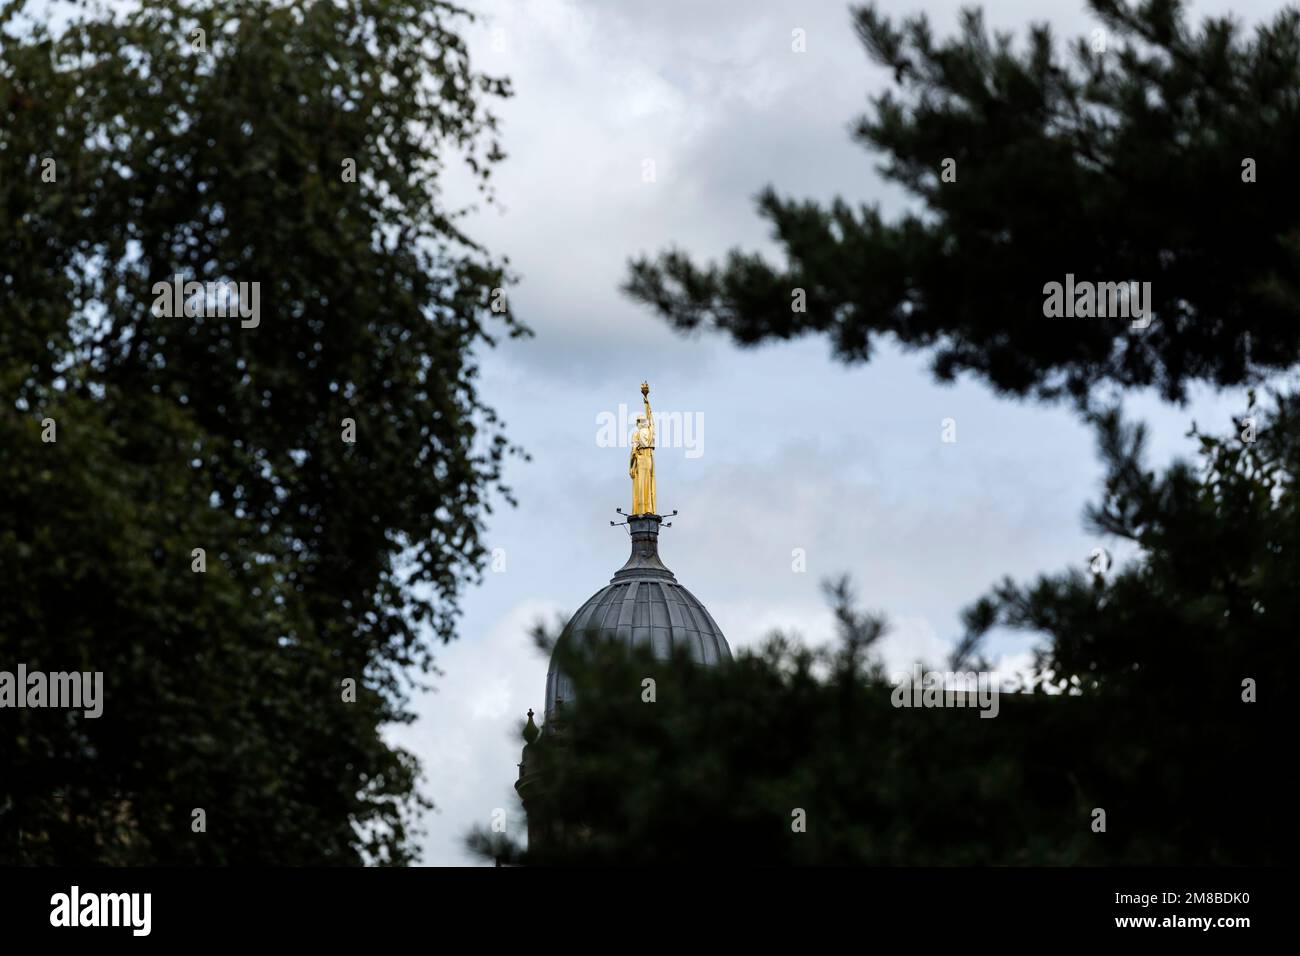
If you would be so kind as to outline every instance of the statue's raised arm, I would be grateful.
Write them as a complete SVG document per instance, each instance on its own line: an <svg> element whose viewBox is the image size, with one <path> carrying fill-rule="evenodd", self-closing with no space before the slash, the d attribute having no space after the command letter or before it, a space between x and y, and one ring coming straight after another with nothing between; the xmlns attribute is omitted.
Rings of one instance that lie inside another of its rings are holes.
<svg viewBox="0 0 1300 956"><path fill-rule="evenodd" d="M643 395L644 417L649 428L651 439L652 448L654 444L654 426L651 408L648 398L649 387L648 382L644 381L641 385L641 391Z"/></svg>

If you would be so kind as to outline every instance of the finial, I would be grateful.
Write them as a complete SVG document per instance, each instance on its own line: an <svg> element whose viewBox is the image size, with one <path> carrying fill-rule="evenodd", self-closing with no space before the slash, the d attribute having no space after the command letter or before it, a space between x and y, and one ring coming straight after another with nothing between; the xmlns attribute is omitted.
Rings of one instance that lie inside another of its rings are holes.
<svg viewBox="0 0 1300 956"><path fill-rule="evenodd" d="M532 744L540 734L540 730L533 721L534 711L530 708L527 713L528 720L523 732L523 737L528 744Z"/></svg>

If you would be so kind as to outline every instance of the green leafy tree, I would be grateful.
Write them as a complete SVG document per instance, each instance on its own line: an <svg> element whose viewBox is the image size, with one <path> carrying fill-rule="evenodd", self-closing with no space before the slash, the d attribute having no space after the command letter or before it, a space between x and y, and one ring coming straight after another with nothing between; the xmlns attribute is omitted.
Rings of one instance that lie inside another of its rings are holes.
<svg viewBox="0 0 1300 956"><path fill-rule="evenodd" d="M505 835L476 831L468 845L487 858L537 863L972 864L1279 864L1290 857L1275 828L1287 815L1280 707L1294 655L1300 525L1296 488L1300 472L1300 398L1283 396L1270 411L1257 410L1228 437L1202 435L1199 465L1177 462L1158 476L1142 464L1143 431L1106 412L1096 420L1108 477L1091 519L1101 531L1131 540L1137 553L1123 565L1094 575L1072 570L1023 585L1006 582L966 611L968 630L947 666L967 671L988 666L977 659L988 632L1002 626L1037 634L1042 642L1024 692L1000 695L996 718L982 718L974 708L900 708L874 650L886 623L860 611L845 581L829 586L839 628L836 642L813 650L780 633L714 669L566 637L556 651L579 691L558 724L525 749L525 764L540 771L529 812L564 824L563 837L526 847ZM641 699L643 678L656 679L656 702Z"/></svg>
<svg viewBox="0 0 1300 956"><path fill-rule="evenodd" d="M884 155L883 174L914 196L914 210L889 222L877 207L782 198L769 186L757 199L785 259L778 264L737 248L721 263L700 266L680 248L633 261L626 289L681 329L718 328L743 345L821 333L845 362L867 361L881 336L929 353L940 381L971 371L1001 391L1086 402L1095 385L1156 386L1166 397L1179 400L1190 382L1239 385L1294 366L1300 354L1297 308L1300 186L1289 171L1300 144L1300 13L1289 7L1249 36L1228 16L1189 25L1181 0L1088 0L1102 31L1061 48L1046 25L1032 26L1023 45L988 30L978 9L964 12L959 36L940 42L923 16L895 24L872 5L854 8L852 23L874 61L892 71L894 88L874 98L872 111L856 124L856 139ZM1046 318L1044 286L1069 275L1088 282L1150 282L1153 321L1142 330L1125 319Z"/></svg>
<svg viewBox="0 0 1300 956"><path fill-rule="evenodd" d="M453 5L422 0L245 3L240 0L157 0L125 12L89 5L57 29L25 16L21 1L0 7L0 498L0 668L104 671L104 716L32 709L0 711L0 860L20 863L147 862L405 863L412 855L411 817L422 805L415 759L382 739L383 725L407 720L410 685L433 670L433 646L454 636L458 594L482 567L482 521L510 444L476 388L475 350L526 330L502 304L508 268L465 234L438 192L447 163L466 162L490 202L490 170L502 158L487 101L510 94L507 82L475 72L455 31L468 17ZM260 317L164 314L154 288L172 279L258 283ZM193 548L206 549L207 573L191 571ZM42 442L41 421L56 420L57 442ZM194 832L192 809L206 809L207 832ZM356 702L344 702L345 679L357 681Z"/></svg>

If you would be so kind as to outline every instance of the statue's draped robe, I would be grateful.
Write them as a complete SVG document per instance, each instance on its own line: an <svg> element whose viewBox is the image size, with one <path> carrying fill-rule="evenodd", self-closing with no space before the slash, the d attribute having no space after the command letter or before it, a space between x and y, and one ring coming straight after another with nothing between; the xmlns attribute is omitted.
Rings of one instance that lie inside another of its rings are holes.
<svg viewBox="0 0 1300 956"><path fill-rule="evenodd" d="M653 448L654 444L653 426L639 427L634 435L629 471L633 486L633 499L632 514L656 513Z"/></svg>

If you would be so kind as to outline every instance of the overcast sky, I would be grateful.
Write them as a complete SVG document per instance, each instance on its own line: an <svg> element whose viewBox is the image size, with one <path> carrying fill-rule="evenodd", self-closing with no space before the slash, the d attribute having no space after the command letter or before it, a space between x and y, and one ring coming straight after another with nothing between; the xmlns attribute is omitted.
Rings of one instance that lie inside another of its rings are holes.
<svg viewBox="0 0 1300 956"><path fill-rule="evenodd" d="M525 636L531 622L576 610L627 558L626 532L608 526L615 507L630 507L627 450L599 443L599 415L639 404L638 384L648 378L656 413L680 411L704 426L695 449L664 448L655 456L660 510L682 512L660 539L663 560L709 609L734 648L752 645L773 628L797 629L812 644L832 634L818 581L840 571L852 574L865 605L887 614L893 628L883 650L891 667L906 669L917 657L939 664L959 632L958 612L1006 574L1019 578L1086 564L1093 547L1115 545L1085 534L1080 513L1096 494L1100 472L1091 434L1069 410L1000 399L975 380L936 386L923 357L884 347L872 364L848 369L834 362L821 338L743 351L714 335L685 340L618 292L629 257L677 245L705 259L731 248L772 249L752 198L767 183L789 196L877 203L896 213L907 198L873 171L879 160L852 142L847 129L887 78L869 63L851 30L847 3L762 0L496 0L468 4L485 18L466 34L479 68L511 77L517 96L498 107L508 158L496 175L501 207L471 218L468 230L521 273L510 306L538 335L483 355L482 394L533 458L507 469L520 507L499 507L489 520L489 545L503 550L505 568L466 595L459 639L440 651L437 690L416 700L417 722L390 735L421 758L436 811L426 816L425 864L469 864L461 837L500 806L520 825L513 789L526 710L541 709L547 664ZM1191 420L1217 428L1245 407L1244 392L1201 393L1182 410L1139 395L1125 409L1152 424L1153 465L1191 451L1185 434ZM1022 32L1030 18L1048 19L1063 38L1091 31L1081 0L1003 0L985 7L991 24ZM882 8L896 15L926 10L940 36L953 32L960 2L889 0ZM1023 659L1033 640L1007 636L989 648L1009 667ZM1252 24L1278 5L1236 0L1230 7ZM791 30L806 30L806 53L791 52ZM957 442L940 441L944 418L956 419ZM807 573L791 571L794 548L807 552ZM449 200L468 199L461 182L452 181ZM654 161L656 182L641 180L646 159ZM1221 13L1228 3L1205 3L1197 10Z"/></svg>

